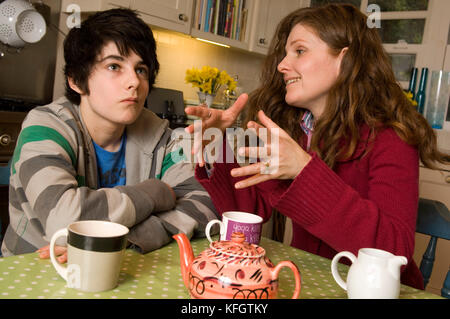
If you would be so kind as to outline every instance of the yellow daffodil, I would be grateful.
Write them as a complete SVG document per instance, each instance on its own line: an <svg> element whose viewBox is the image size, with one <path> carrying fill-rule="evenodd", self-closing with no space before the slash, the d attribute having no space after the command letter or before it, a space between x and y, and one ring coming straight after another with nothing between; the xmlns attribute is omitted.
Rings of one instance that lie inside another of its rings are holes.
<svg viewBox="0 0 450 319"><path fill-rule="evenodd" d="M227 85L228 90L235 90L237 83L233 78L228 75L226 71L221 71L214 67L204 66L200 69L194 68L186 70L185 83L191 83L193 87L197 87L202 92L209 94L216 94L218 90L222 85Z"/></svg>
<svg viewBox="0 0 450 319"><path fill-rule="evenodd" d="M404 90L404 93L407 98L412 105L413 107L417 107L417 102L413 99L413 95L412 92L408 92L410 91L406 92Z"/></svg>

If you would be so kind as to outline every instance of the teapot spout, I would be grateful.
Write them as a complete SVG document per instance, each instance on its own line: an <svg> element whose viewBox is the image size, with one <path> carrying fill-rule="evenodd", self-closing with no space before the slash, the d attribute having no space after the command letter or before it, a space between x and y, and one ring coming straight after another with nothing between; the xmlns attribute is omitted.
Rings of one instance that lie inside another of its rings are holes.
<svg viewBox="0 0 450 319"><path fill-rule="evenodd" d="M393 277L397 280L400 278L400 268L402 265L406 265L408 262L407 258L403 256L395 256L391 258L388 263L388 267L389 271Z"/></svg>
<svg viewBox="0 0 450 319"><path fill-rule="evenodd" d="M189 278L188 274L189 272L189 268L194 260L194 256L192 247L188 238L184 233L180 233L173 236L177 243L178 243L180 256L180 262L182 277L185 285L189 290Z"/></svg>

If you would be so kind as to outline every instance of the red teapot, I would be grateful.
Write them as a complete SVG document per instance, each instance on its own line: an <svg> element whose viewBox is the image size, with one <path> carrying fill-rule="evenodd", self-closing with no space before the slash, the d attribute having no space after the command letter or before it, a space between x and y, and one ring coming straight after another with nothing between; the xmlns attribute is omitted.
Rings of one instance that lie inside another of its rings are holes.
<svg viewBox="0 0 450 319"><path fill-rule="evenodd" d="M204 299L276 299L278 291L278 276L281 268L288 267L293 271L295 280L295 290L292 298L297 300L301 289L301 279L299 271L295 264L290 261L282 261L274 266L265 253L264 249L257 245L245 242L245 235L241 233L233 233L230 241L220 241L212 242L208 248L195 258L190 242L185 234L181 233L173 236L179 246L182 277L185 284L189 291L191 298Z"/></svg>

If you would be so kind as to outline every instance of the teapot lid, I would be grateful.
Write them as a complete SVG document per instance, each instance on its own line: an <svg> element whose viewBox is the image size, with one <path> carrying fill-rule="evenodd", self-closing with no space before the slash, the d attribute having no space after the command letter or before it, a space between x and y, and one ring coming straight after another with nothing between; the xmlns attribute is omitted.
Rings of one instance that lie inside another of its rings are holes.
<svg viewBox="0 0 450 319"><path fill-rule="evenodd" d="M232 236L230 241L220 241L212 242L210 246L216 256L223 255L240 258L259 258L265 256L265 250L261 247L257 245L245 242L245 235L240 232L233 232Z"/></svg>

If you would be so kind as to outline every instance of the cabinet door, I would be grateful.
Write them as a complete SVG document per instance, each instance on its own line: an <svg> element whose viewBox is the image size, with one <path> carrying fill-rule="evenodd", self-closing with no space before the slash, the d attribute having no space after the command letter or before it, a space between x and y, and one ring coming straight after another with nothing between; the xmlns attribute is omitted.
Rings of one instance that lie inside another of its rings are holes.
<svg viewBox="0 0 450 319"><path fill-rule="evenodd" d="M420 168L419 193L420 197L440 201L450 208L450 170L433 170L422 167Z"/></svg>
<svg viewBox="0 0 450 319"><path fill-rule="evenodd" d="M273 37L279 22L287 15L293 11L301 7L301 0L258 0L256 6L252 35L250 50L256 52L266 55L271 41Z"/></svg>
<svg viewBox="0 0 450 319"><path fill-rule="evenodd" d="M72 13L73 11L72 5L74 4L80 7L81 12L94 12L106 10L121 7L125 8L129 8L132 0L63 0L61 3L61 7L62 11L68 13ZM66 10L70 7L70 11Z"/></svg>
<svg viewBox="0 0 450 319"><path fill-rule="evenodd" d="M446 166L441 170L433 170L422 167L420 167L419 192L420 197L440 201L450 208L450 167ZM440 289L441 289L450 264L450 241L439 239L437 242L436 254L433 269L430 280L427 286L426 290L433 293L440 295ZM415 233L415 249L413 258L419 266L430 239L430 236L418 233Z"/></svg>
<svg viewBox="0 0 450 319"><path fill-rule="evenodd" d="M111 9L122 7L123 8L130 8L131 2L133 0L102 0L102 10L106 10Z"/></svg>
<svg viewBox="0 0 450 319"><path fill-rule="evenodd" d="M131 7L141 13L141 18L148 24L183 33L189 34L191 26L192 20L193 0L133 0Z"/></svg>

